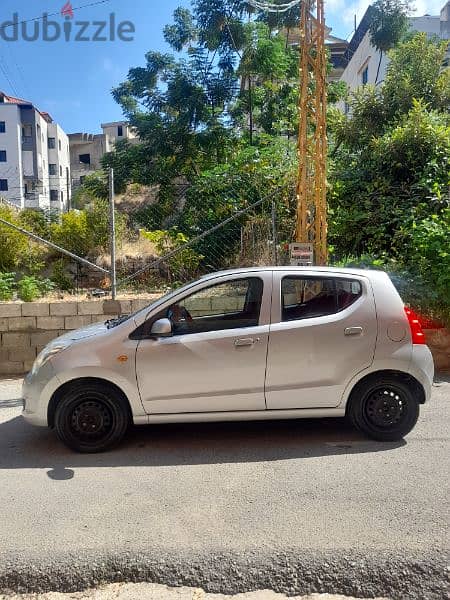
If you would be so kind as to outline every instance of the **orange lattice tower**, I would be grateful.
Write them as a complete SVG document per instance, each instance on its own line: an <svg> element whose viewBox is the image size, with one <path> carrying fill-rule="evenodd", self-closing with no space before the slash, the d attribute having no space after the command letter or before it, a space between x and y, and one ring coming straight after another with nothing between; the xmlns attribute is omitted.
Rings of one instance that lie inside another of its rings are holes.
<svg viewBox="0 0 450 600"><path fill-rule="evenodd" d="M312 243L315 251L315 265L326 265L328 260L327 235L327 209L326 186L327 148L326 113L327 109L327 57L325 43L326 36L324 0L301 0L300 5L301 15L300 36L300 83L299 106L300 119L298 143L299 163L299 172L297 190L297 200L298 204L296 236L297 242Z"/></svg>

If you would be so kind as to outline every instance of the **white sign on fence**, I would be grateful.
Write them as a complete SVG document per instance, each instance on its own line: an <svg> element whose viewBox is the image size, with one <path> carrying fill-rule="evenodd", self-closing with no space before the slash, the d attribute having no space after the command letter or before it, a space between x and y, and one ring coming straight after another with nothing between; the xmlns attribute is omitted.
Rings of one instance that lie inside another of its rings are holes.
<svg viewBox="0 0 450 600"><path fill-rule="evenodd" d="M314 249L313 244L307 243L294 243L290 245L290 264L293 266L312 266L314 263Z"/></svg>

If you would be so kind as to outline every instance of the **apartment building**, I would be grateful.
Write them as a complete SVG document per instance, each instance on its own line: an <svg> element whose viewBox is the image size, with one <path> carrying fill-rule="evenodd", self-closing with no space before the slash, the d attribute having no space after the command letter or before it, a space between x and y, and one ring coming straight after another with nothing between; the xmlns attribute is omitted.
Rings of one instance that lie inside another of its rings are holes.
<svg viewBox="0 0 450 600"><path fill-rule="evenodd" d="M50 209L61 212L69 209L71 200L70 173L70 153L68 137L59 125L53 121L50 115L37 109L31 102L10 96L0 91L0 196L19 208Z"/></svg>
<svg viewBox="0 0 450 600"><path fill-rule="evenodd" d="M72 180L72 187L73 189L82 184L85 177L95 171L101 169L101 160L104 154L112 151L118 141L126 140L132 143L139 143L139 139L133 128L126 122L121 121L102 124L101 126L103 133L99 134L79 133L69 134L70 156Z"/></svg>
<svg viewBox="0 0 450 600"><path fill-rule="evenodd" d="M369 30L372 20L373 10L370 5L350 41L345 55L346 65L340 79L346 83L351 92L361 86L367 84L382 85L384 80L389 62L388 56L383 55L377 80L377 74L380 58L380 54L372 44ZM450 0L442 9L440 15L427 15L409 18L410 30L425 33L429 36L445 40L450 40ZM348 105L341 104L341 109L348 112ZM445 67L449 64L450 53L448 53Z"/></svg>

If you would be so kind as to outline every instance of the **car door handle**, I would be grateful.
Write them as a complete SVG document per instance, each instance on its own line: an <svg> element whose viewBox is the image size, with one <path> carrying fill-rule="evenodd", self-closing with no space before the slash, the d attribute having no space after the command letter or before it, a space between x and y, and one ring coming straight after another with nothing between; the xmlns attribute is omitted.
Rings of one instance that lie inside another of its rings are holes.
<svg viewBox="0 0 450 600"><path fill-rule="evenodd" d="M352 336L361 335L363 332L363 328L361 327L348 327L350 328L346 328L344 333L345 333L346 336Z"/></svg>
<svg viewBox="0 0 450 600"><path fill-rule="evenodd" d="M236 339L234 342L235 347L241 347L252 346L259 342L261 338L239 338L241 339Z"/></svg>

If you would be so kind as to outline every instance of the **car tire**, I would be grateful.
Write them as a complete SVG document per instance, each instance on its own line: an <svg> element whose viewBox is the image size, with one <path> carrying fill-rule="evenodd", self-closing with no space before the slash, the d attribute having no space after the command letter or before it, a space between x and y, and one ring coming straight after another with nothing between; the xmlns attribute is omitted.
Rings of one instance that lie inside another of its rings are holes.
<svg viewBox="0 0 450 600"><path fill-rule="evenodd" d="M413 429L417 422L420 411L420 405L411 386L395 376L375 376L358 384L353 391L350 398L347 414L355 427L372 439L379 441L400 441Z"/></svg>
<svg viewBox="0 0 450 600"><path fill-rule="evenodd" d="M129 426L131 418L128 402L120 392L111 386L97 382L88 383L83 382L68 389L59 401L55 415L55 429L60 440L71 449L80 453L99 453L112 449L121 442Z"/></svg>

